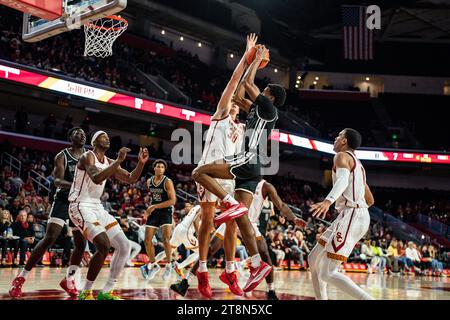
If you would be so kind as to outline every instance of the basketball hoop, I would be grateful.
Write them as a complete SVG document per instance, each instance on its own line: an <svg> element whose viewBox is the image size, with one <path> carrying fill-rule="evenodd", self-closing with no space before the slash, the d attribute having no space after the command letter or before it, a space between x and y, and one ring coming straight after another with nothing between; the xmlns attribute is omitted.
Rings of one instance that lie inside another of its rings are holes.
<svg viewBox="0 0 450 320"><path fill-rule="evenodd" d="M112 55L112 48L114 41L128 28L128 22L123 18L118 16L112 15L88 23L84 25L85 37L85 49L84 56L94 56L104 58Z"/></svg>

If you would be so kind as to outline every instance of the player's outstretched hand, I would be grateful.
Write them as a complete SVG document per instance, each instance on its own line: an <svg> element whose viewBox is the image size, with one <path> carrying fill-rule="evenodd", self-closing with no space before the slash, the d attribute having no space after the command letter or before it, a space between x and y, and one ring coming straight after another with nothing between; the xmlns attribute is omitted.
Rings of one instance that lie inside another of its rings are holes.
<svg viewBox="0 0 450 320"><path fill-rule="evenodd" d="M327 200L324 200L324 201L311 205L310 211L312 214L312 216L318 218L323 219L328 211L331 204L331 202Z"/></svg>
<svg viewBox="0 0 450 320"><path fill-rule="evenodd" d="M294 221L295 225L301 229L304 229L306 227L307 223L303 219L299 218L295 218Z"/></svg>
<svg viewBox="0 0 450 320"><path fill-rule="evenodd" d="M255 59L259 61L261 61L265 55L263 54L265 54L265 50L267 50L264 45L258 45L257 47L256 45L257 51L256 50L256 55Z"/></svg>
<svg viewBox="0 0 450 320"><path fill-rule="evenodd" d="M151 215L154 210L156 209L155 205L150 205L152 206L149 206L145 212L144 217L146 218L150 215Z"/></svg>
<svg viewBox="0 0 450 320"><path fill-rule="evenodd" d="M254 33L249 33L251 34L247 35L247 40L246 51L248 51L255 46L258 39L258 36Z"/></svg>
<svg viewBox="0 0 450 320"><path fill-rule="evenodd" d="M251 101L248 100L243 97L239 97L235 96L232 98L232 102L236 104L238 107L243 109L246 110L251 107Z"/></svg>
<svg viewBox="0 0 450 320"><path fill-rule="evenodd" d="M126 159L127 153L131 151L132 150L126 147L123 147L119 150L117 159L120 163L122 162Z"/></svg>
<svg viewBox="0 0 450 320"><path fill-rule="evenodd" d="M139 163L140 161L143 165L144 164L148 161L149 157L149 153L147 148L143 148L141 147L138 155Z"/></svg>

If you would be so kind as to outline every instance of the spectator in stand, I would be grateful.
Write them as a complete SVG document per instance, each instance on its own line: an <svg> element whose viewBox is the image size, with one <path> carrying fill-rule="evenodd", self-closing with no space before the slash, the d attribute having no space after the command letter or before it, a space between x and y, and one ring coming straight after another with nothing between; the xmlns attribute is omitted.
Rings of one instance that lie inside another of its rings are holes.
<svg viewBox="0 0 450 320"><path fill-rule="evenodd" d="M421 274L420 263L421 263L421 259L415 247L415 242L414 244L411 240L409 243L408 241L408 246L405 251L406 258L410 259L406 261L409 268L410 267L414 267L414 269L417 274Z"/></svg>
<svg viewBox="0 0 450 320"><path fill-rule="evenodd" d="M0 196L0 208L5 209L9 205L9 201L8 196L6 192L2 192Z"/></svg>
<svg viewBox="0 0 450 320"><path fill-rule="evenodd" d="M382 251L382 250L377 244L375 240L372 240L371 243L371 248L374 255L378 260L378 271L380 274L384 273L385 267L386 269L386 262L387 260Z"/></svg>
<svg viewBox="0 0 450 320"><path fill-rule="evenodd" d="M15 222L12 225L13 235L19 237L20 260L19 265L25 265L26 252L34 246L34 229L32 223L29 224L27 214L25 210L21 210L18 215ZM15 253L13 260L15 261L17 257L17 253Z"/></svg>
<svg viewBox="0 0 450 320"><path fill-rule="evenodd" d="M12 235L11 229L12 221L12 217L9 211L0 209L0 247L2 251L1 254L1 266L4 267L6 263L6 260L8 248L11 244L12 240L8 238ZM12 243L12 246L15 247L15 243Z"/></svg>
<svg viewBox="0 0 450 320"><path fill-rule="evenodd" d="M298 230L295 232L295 236L297 240L299 251L299 260L300 268L302 269L306 269L305 264L304 262L307 257L308 253L309 255L310 250L307 245L303 234L300 230Z"/></svg>
<svg viewBox="0 0 450 320"><path fill-rule="evenodd" d="M22 208L21 204L21 200L20 197L15 197L17 198L14 198L12 205L9 206L8 209L10 212L13 220L14 222L17 216L18 216L19 212Z"/></svg>
<svg viewBox="0 0 450 320"><path fill-rule="evenodd" d="M427 270L430 268L432 269L432 275L441 275L443 271L443 264L435 259L436 255L434 248L431 244L430 246L425 245L423 246L422 247L422 269Z"/></svg>
<svg viewBox="0 0 450 320"><path fill-rule="evenodd" d="M375 267L378 265L379 261L378 257L376 257L374 253L372 248L370 239L365 239L362 245L361 246L361 252L360 257L363 262L367 264L368 269L369 273L372 273Z"/></svg>
<svg viewBox="0 0 450 320"><path fill-rule="evenodd" d="M393 273L398 274L399 270L399 259L400 257L397 249L398 245L398 241L396 239L392 239L392 241L391 241L387 251L387 258L390 262L390 264L392 267L392 272L395 272Z"/></svg>
<svg viewBox="0 0 450 320"><path fill-rule="evenodd" d="M290 270L291 261L297 259L299 259L298 258L300 254L300 249L298 248L298 244L297 240L294 235L294 233L290 227L287 232L287 236L284 238L283 243L285 254L286 259L287 257L288 266L288 270Z"/></svg>
<svg viewBox="0 0 450 320"><path fill-rule="evenodd" d="M33 183L33 179L30 177L29 176L27 180L24 184L23 182L21 189L20 187L21 192L22 190L25 191L26 194L30 194L32 191L36 191L34 189Z"/></svg>
<svg viewBox="0 0 450 320"><path fill-rule="evenodd" d="M101 197L100 199L103 207L104 207L105 210L111 214L113 213L113 209L111 204L112 203L108 202L109 196L108 192L105 191Z"/></svg>
<svg viewBox="0 0 450 320"><path fill-rule="evenodd" d="M272 251L274 252L276 256L276 260L275 267L279 270L284 259L286 254L284 249L285 249L283 242L284 242L284 238L283 233L279 232L275 237L272 243L271 244Z"/></svg>
<svg viewBox="0 0 450 320"><path fill-rule="evenodd" d="M13 197L17 196L18 191L9 181L5 181L5 182L2 189L3 189L3 192L7 194L8 197Z"/></svg>
<svg viewBox="0 0 450 320"><path fill-rule="evenodd" d="M24 183L23 181L18 175L16 171L13 171L12 175L13 176L9 179L11 183L15 190L21 190L22 184Z"/></svg>

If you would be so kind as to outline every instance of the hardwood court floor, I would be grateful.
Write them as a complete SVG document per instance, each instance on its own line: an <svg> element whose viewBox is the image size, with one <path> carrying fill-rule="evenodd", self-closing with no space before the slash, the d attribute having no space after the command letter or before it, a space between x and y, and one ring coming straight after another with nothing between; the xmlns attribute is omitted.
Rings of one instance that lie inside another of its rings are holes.
<svg viewBox="0 0 450 320"><path fill-rule="evenodd" d="M353 280L376 299L401 300L450 300L450 278L407 276L391 276L375 274L355 273L347 273ZM119 281L118 290L124 299L136 300L171 299L184 300L195 300L202 299L196 288L197 284L195 279L185 298L174 293L168 289L169 285L175 282L176 278L174 272L168 281L162 281L163 267L152 281L148 282L142 279L139 268L126 268ZM46 300L51 299L60 300L69 298L59 286L60 280L64 277L66 270L61 268L38 267L31 272L23 288L24 296L20 299ZM278 296L283 300L309 300L314 299L310 273L305 271L275 271L275 285ZM227 287L218 278L223 269L210 269L210 282L213 289L214 299L230 300L235 299L265 299L265 292L266 286L263 282L258 288L244 297L237 297L230 293ZM6 300L10 299L8 292L11 281L19 269L4 268L0 270L0 300ZM329 285L328 292L329 298L334 300L351 298ZM94 289L101 289L107 278L109 270L106 266L94 285ZM88 270L84 267L77 278L79 288ZM246 279L242 278L240 282L242 287Z"/></svg>

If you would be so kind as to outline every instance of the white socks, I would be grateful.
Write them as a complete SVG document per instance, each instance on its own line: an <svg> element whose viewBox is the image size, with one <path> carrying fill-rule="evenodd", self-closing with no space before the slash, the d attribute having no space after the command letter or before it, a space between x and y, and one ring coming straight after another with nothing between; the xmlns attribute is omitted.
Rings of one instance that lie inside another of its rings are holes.
<svg viewBox="0 0 450 320"><path fill-rule="evenodd" d="M195 277L195 276L192 272L188 272L190 273L186 276L186 279L189 285L191 282Z"/></svg>
<svg viewBox="0 0 450 320"><path fill-rule="evenodd" d="M261 259L260 254L256 254L251 257L251 264L252 268L257 268L259 267L261 263Z"/></svg>
<svg viewBox="0 0 450 320"><path fill-rule="evenodd" d="M199 261L199 265L198 272L206 272L208 271L207 266L207 262L206 260L204 261Z"/></svg>
<svg viewBox="0 0 450 320"><path fill-rule="evenodd" d="M30 271L25 270L25 268L23 268L19 274L18 276L27 279L27 277Z"/></svg>
<svg viewBox="0 0 450 320"><path fill-rule="evenodd" d="M94 281L91 281L86 279L83 289L83 291L92 290L92 288Z"/></svg>
<svg viewBox="0 0 450 320"><path fill-rule="evenodd" d="M181 263L180 263L178 267L181 269L182 269L194 262L198 260L199 254L195 252L191 254Z"/></svg>
<svg viewBox="0 0 450 320"><path fill-rule="evenodd" d="M325 281L333 285L342 291L346 293L356 299L361 300L375 300L357 285L347 276L338 272L339 267L341 263L340 261L333 260L325 256L321 260L319 274L319 278L321 278Z"/></svg>
<svg viewBox="0 0 450 320"><path fill-rule="evenodd" d="M240 203L236 200L235 199L231 194L227 194L223 199L222 201L229 203L233 205L239 204Z"/></svg>
<svg viewBox="0 0 450 320"><path fill-rule="evenodd" d="M165 250L162 251L156 255L155 260L153 263L149 262L148 264L148 268L151 269L153 264L154 265L157 264L166 257Z"/></svg>
<svg viewBox="0 0 450 320"><path fill-rule="evenodd" d="M234 261L226 261L226 273L231 273L235 271L236 269L235 270L235 265Z"/></svg>
<svg viewBox="0 0 450 320"><path fill-rule="evenodd" d="M115 279L109 278L104 287L103 290L104 293L112 291L115 287L117 283L117 279Z"/></svg>
<svg viewBox="0 0 450 320"><path fill-rule="evenodd" d="M67 268L66 279L69 280L74 280L75 278L76 272L78 271L79 267L78 265L71 265Z"/></svg>

